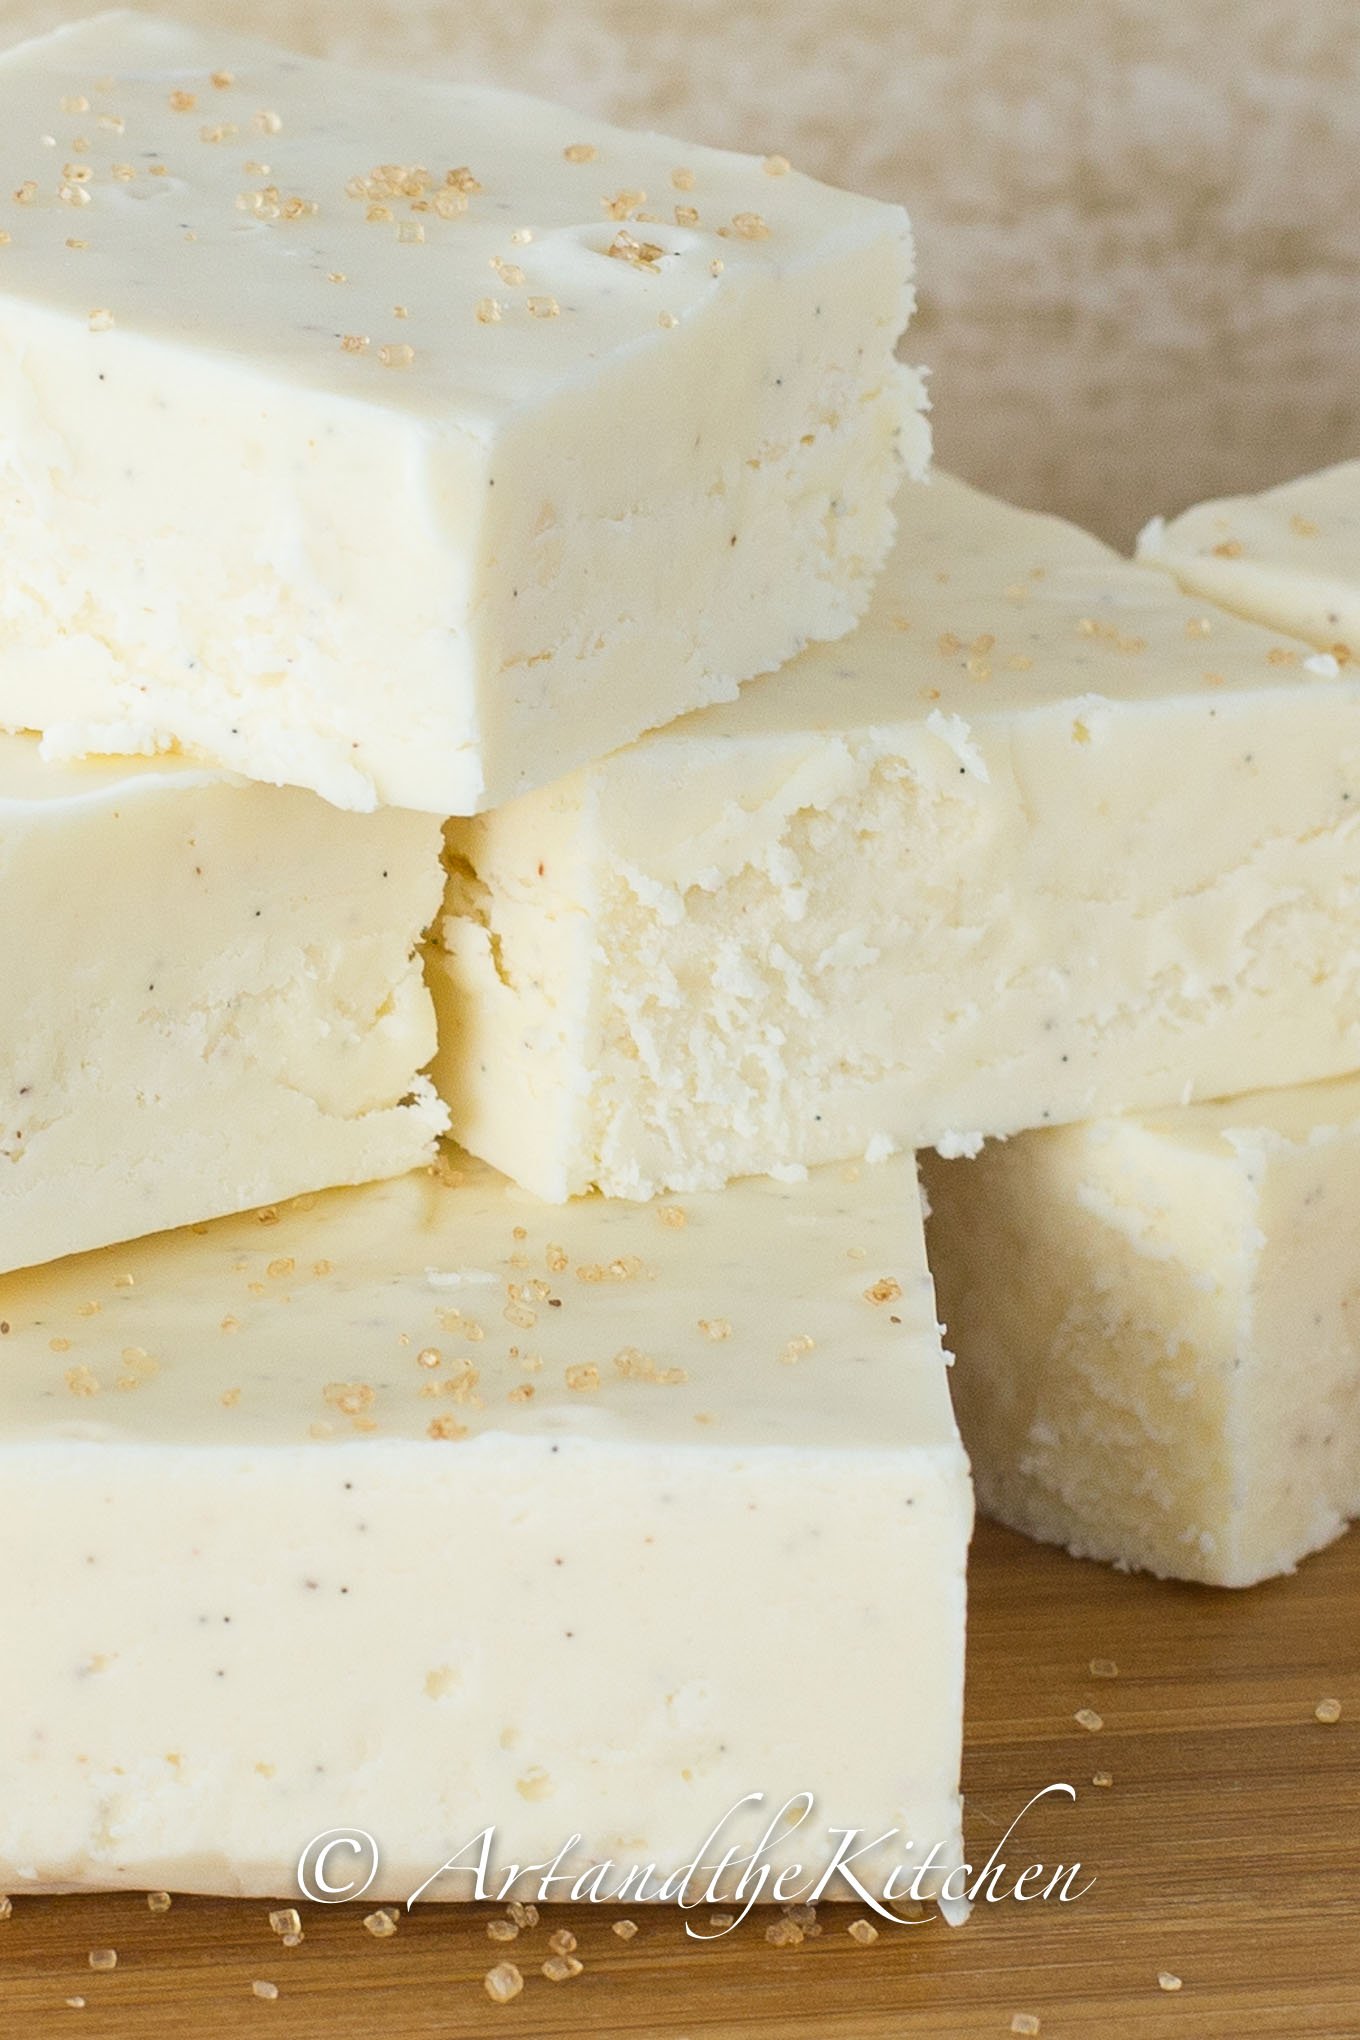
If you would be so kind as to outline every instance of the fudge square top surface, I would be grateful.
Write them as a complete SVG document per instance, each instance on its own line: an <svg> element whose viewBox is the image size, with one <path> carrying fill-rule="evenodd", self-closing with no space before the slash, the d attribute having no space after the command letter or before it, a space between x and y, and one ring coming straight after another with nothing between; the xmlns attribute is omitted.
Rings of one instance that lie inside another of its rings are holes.
<svg viewBox="0 0 1360 2040"><path fill-rule="evenodd" d="M539 1441L548 1450L567 1437L606 1449L635 1444L700 1454L757 1448L831 1454L944 1453L954 1473L964 1475L943 1366L912 1158L818 1170L796 1185L759 1178L681 1203L646 1205L590 1197L565 1208L542 1205L479 1162L460 1156L387 1182L321 1194L0 1277L0 1316L7 1328L0 1393L0 1447L28 1440L172 1442L234 1452L246 1444L312 1450L320 1443Z"/></svg>
<svg viewBox="0 0 1360 2040"><path fill-rule="evenodd" d="M831 189L765 160L622 130L512 92L382 76L120 11L21 45L0 59L0 392L7 442L0 522L10 581L0 608L0 724L42 730L52 752L188 747L253 777L306 784L340 804L476 812L710 700L857 620L892 536L890 501L903 466L922 471L929 451L920 380L892 356L911 309L909 225L900 209Z"/></svg>
<svg viewBox="0 0 1360 2040"><path fill-rule="evenodd" d="M1183 587L1241 615L1308 639L1340 665L1360 657L1360 460L1351 460L1288 481L1256 495L1208 500L1172 519L1154 518L1139 536L1139 556L1170 571Z"/></svg>

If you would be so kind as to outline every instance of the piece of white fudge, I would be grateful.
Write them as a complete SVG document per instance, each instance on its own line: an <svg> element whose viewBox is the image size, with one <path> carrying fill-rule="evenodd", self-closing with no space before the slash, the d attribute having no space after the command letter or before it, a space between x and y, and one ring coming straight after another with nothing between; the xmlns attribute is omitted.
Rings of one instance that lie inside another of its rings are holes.
<svg viewBox="0 0 1360 2040"><path fill-rule="evenodd" d="M1013 1527L1084 1554L1173 1576L1238 1587L1290 1569L1360 1514L1360 1079L1352 1078L1161 1113L1033 1133L986 1146L976 1161L927 1160L930 1254L956 1365L950 1380L982 1507Z"/></svg>
<svg viewBox="0 0 1360 2040"><path fill-rule="evenodd" d="M951 1415L912 1165L826 1171L800 1187L760 1181L678 1207L540 1206L478 1165L330 1195L0 1282L0 1719L0 1889L90 1884L286 1896L309 1839L344 1826L373 1836L381 1860L370 1896L405 1899L490 1825L495 1864L544 1862L576 1834L568 1863L681 1869L749 1793L707 1860L775 1825L769 1860L827 1869L830 1826L901 1831L856 1868L911 1878L937 1844L922 1890L958 1861L965 1554L972 1512L966 1465ZM816 1805L793 1833L775 1818L787 1798L807 1791ZM469 1897L466 1879L446 1876L430 1897ZM342 1850L327 1865L333 1881L356 1867Z"/></svg>
<svg viewBox="0 0 1360 2040"><path fill-rule="evenodd" d="M0 736L0 1270L23 1266L312 1189L402 1173L429 1157L446 1116L420 1072L434 1051L434 1013L421 976L418 944L440 898L439 824L417 813L344 814L305 792L247 785L228 775L167 760L44 764L33 739Z"/></svg>
<svg viewBox="0 0 1360 2040"><path fill-rule="evenodd" d="M1290 481L1254 496L1213 500L1198 504L1172 520L1154 518L1139 536L1139 557L1170 570L1182 587L1235 613L1302 637L1341 664L1360 656L1360 461L1349 461Z"/></svg>
<svg viewBox="0 0 1360 2040"><path fill-rule="evenodd" d="M546 1198L596 1185L628 1197L901 1146L974 1147L981 1135L1337 1073L1360 1064L1360 681L1305 671L1306 649L1188 602L1164 575L1124 562L1088 535L940 479L913 495L899 549L858 633L744 689L739 702L696 715L546 790L447 831L452 884L432 981L444 1008L437 1076L461 1141Z"/></svg>
<svg viewBox="0 0 1360 2040"><path fill-rule="evenodd" d="M889 546L897 480L927 462L922 383L892 352L910 311L911 250L904 213L788 173L787 165L624 131L521 95L326 64L235 37L117 12L21 46L0 60L0 551L0 724L42 731L50 755L181 746L258 779L304 784L339 804L468 813L551 778L852 627Z"/></svg>

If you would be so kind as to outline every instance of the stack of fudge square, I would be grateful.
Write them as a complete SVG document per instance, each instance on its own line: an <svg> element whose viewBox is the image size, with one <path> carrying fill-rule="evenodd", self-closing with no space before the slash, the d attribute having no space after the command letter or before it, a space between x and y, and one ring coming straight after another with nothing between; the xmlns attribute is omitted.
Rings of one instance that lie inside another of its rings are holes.
<svg viewBox="0 0 1360 2040"><path fill-rule="evenodd" d="M717 1866L697 1889L849 1895L833 1834L872 1835L855 1877L958 1910L965 1563L973 1506L1082 1554L1228 1586L1291 1568L1360 1504L1360 714L1360 473L1349 467L1148 529L1136 564L1077 529L930 476L923 378L895 359L913 287L906 217L763 160L631 133L515 95L362 73L118 13L19 47L0 67L0 740L0 1888L137 1887L285 1895L310 1837L347 1828L378 1845L369 1897L466 1896L469 1840L494 1829L495 1863L557 1863L556 1896L609 1896L608 1865Z"/></svg>

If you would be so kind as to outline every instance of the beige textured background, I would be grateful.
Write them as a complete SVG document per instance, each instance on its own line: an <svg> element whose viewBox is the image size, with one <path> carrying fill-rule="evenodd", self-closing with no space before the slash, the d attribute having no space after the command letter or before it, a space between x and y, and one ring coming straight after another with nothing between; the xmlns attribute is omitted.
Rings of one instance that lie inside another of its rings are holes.
<svg viewBox="0 0 1360 2040"><path fill-rule="evenodd" d="M167 0L164 12L264 33L304 48L506 83L711 142L786 152L800 168L907 203L919 230L922 309L910 352L933 363L938 452L944 464L1015 499L1058 509L1125 541L1145 516L1211 493L1258 485L1360 450L1360 0L783 0L356 0ZM2 40L91 10L86 1L0 0Z"/></svg>

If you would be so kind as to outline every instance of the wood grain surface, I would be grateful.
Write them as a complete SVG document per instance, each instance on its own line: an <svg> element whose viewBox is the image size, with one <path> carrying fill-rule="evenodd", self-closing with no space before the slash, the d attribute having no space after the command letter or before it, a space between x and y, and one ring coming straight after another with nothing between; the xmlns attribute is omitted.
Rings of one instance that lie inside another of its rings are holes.
<svg viewBox="0 0 1360 2040"><path fill-rule="evenodd" d="M817 1935L792 1948L767 1943L768 1910L707 1946L688 1941L677 1915L637 1909L638 1935L622 1943L605 1908L554 1908L508 1947L487 1938L491 1907L426 1907L381 1941L363 1928L364 1907L303 1907L305 1941L285 1950L260 1904L181 1899L160 1916L134 1895L16 1899L0 1930L0 2037L28 2040L59 2034L102 2040L256 2040L470 2040L470 2036L600 2036L600 2040L919 2040L972 2040L1027 2031L1058 2040L1360 2040L1360 1541L1353 1534L1287 1579L1239 1595L1163 1584L1073 1561L982 1524L973 1569L966 1780L969 1848L979 1865L1033 1792L1061 1780L1077 1787L1076 1803L1051 1796L1030 1813L1007 1860L1081 1866L1094 1885L1073 1902L982 1902L958 1931L933 1918L858 1946L845 1932L860 1907L823 1905ZM582 1974L557 1984L542 1976L549 1932L566 1924L578 1937ZM502 1958L517 1961L527 1986L510 2005L492 2004L481 1979ZM90 1950L116 1948L117 1969L92 1971ZM1343 1703L1334 1725L1315 1718L1321 1698ZM1092 1675L1092 1660L1116 1664L1117 1677ZM1104 1723L1094 1730L1074 1718L1088 1708ZM276 1985L278 1998L256 1997L254 1982Z"/></svg>

